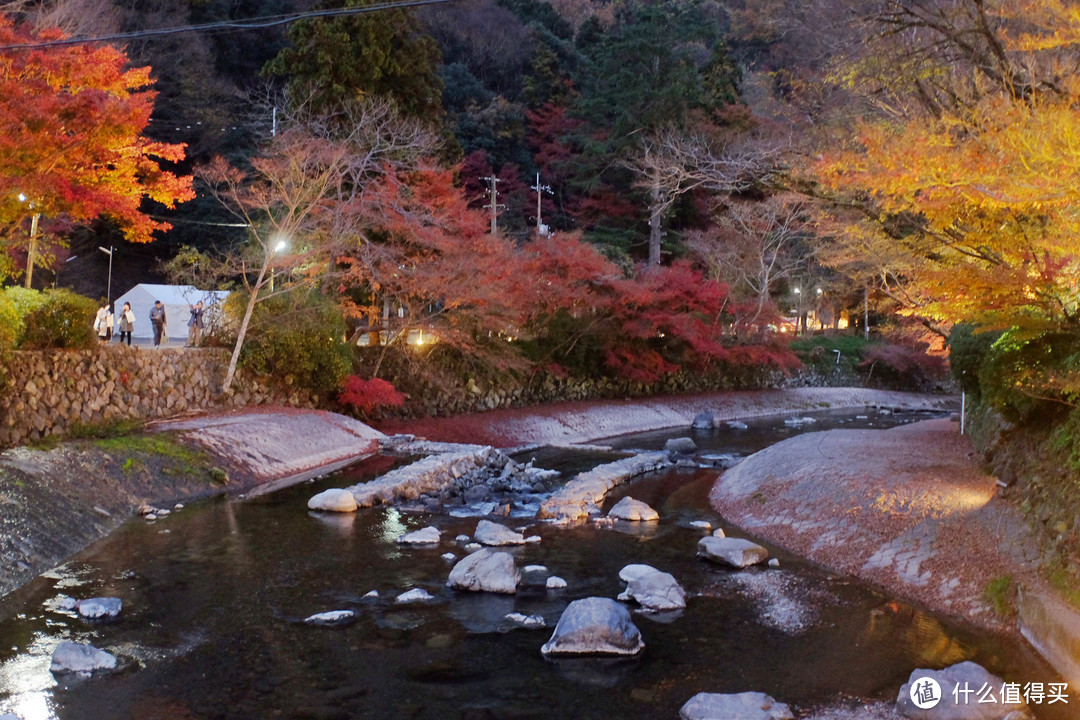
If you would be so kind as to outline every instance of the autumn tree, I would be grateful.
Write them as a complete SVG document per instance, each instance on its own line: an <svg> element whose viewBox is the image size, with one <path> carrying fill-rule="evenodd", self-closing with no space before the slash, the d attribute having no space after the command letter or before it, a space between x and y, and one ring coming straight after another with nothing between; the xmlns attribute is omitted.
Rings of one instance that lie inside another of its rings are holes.
<svg viewBox="0 0 1080 720"><path fill-rule="evenodd" d="M153 110L154 93L148 90L150 68L129 68L125 54L111 46L75 44L4 50L0 55L0 217L9 228L32 216L61 217L82 223L101 217L117 224L131 242L150 242L154 232L168 229L170 224L152 218L144 209L145 199L169 207L193 197L189 178L179 176L161 166L184 159L184 146L150 141L143 135ZM0 45L13 46L64 39L63 33L53 30L34 32L0 17ZM31 283L37 237L31 232L25 279L27 286Z"/></svg>

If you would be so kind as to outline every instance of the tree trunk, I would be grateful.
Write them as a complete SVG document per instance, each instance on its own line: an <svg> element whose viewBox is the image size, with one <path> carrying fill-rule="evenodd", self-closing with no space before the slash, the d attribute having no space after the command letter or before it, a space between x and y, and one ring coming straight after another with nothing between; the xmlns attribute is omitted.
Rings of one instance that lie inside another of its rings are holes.
<svg viewBox="0 0 1080 720"><path fill-rule="evenodd" d="M661 222L663 211L663 204L661 200L662 191L657 183L652 189L651 196L652 203L650 208L649 225L648 256L648 265L657 266L661 264L661 241L662 237Z"/></svg>
<svg viewBox="0 0 1080 720"><path fill-rule="evenodd" d="M228 394L234 378L238 360L255 305L258 299L258 293L262 286L270 259L270 255L268 254L261 268L255 284L252 288L249 299L233 350L222 389L222 394Z"/></svg>

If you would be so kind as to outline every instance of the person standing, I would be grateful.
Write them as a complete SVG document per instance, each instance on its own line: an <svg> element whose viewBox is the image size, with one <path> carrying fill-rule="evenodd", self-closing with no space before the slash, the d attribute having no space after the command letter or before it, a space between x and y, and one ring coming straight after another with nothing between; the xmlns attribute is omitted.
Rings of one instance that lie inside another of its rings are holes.
<svg viewBox="0 0 1080 720"><path fill-rule="evenodd" d="M123 306L118 325L120 336L120 343L123 344L126 336L127 346L131 345L132 334L135 317L129 302L125 302Z"/></svg>
<svg viewBox="0 0 1080 720"><path fill-rule="evenodd" d="M165 330L166 322L166 316L165 309L160 300L156 300L150 311L149 316L153 329L153 337L154 347L159 347Z"/></svg>
<svg viewBox="0 0 1080 720"><path fill-rule="evenodd" d="M103 303L97 312L93 327L99 339L102 343L108 342L111 331L111 314L107 303Z"/></svg>
<svg viewBox="0 0 1080 720"><path fill-rule="evenodd" d="M198 301L194 307L190 306L190 318L188 323L189 331L187 345L189 347L198 347L201 341L201 334L204 326L203 313L203 305L202 301Z"/></svg>

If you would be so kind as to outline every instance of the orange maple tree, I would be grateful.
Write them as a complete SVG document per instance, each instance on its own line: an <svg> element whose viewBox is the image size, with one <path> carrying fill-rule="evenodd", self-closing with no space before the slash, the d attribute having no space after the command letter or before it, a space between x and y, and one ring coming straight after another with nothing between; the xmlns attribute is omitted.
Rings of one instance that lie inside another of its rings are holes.
<svg viewBox="0 0 1080 720"><path fill-rule="evenodd" d="M150 242L154 232L172 227L151 217L142 209L145 198L169 207L194 197L190 178L163 168L161 163L176 163L184 159L184 146L153 141L141 135L149 123L155 94L147 88L151 85L150 68L129 68L126 53L107 45L76 44L0 50L0 217L10 225L35 214L85 223L101 216L120 225L129 241ZM0 15L0 46L40 43L65 39L58 29L35 33Z"/></svg>

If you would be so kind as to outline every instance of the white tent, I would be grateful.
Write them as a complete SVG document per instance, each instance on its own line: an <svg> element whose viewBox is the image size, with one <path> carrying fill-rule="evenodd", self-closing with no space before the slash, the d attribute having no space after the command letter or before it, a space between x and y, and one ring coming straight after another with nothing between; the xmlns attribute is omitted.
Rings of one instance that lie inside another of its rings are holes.
<svg viewBox="0 0 1080 720"><path fill-rule="evenodd" d="M148 315L156 300L160 300L164 304L166 315L166 340L186 342L191 307L201 300L204 304L205 320L208 327L218 312L220 304L228 295L228 291L216 291L200 290L192 286L148 284L138 284L114 301L114 308L117 329L119 324L119 315L125 302L130 303L135 317L133 338L147 339L153 337L153 329Z"/></svg>

